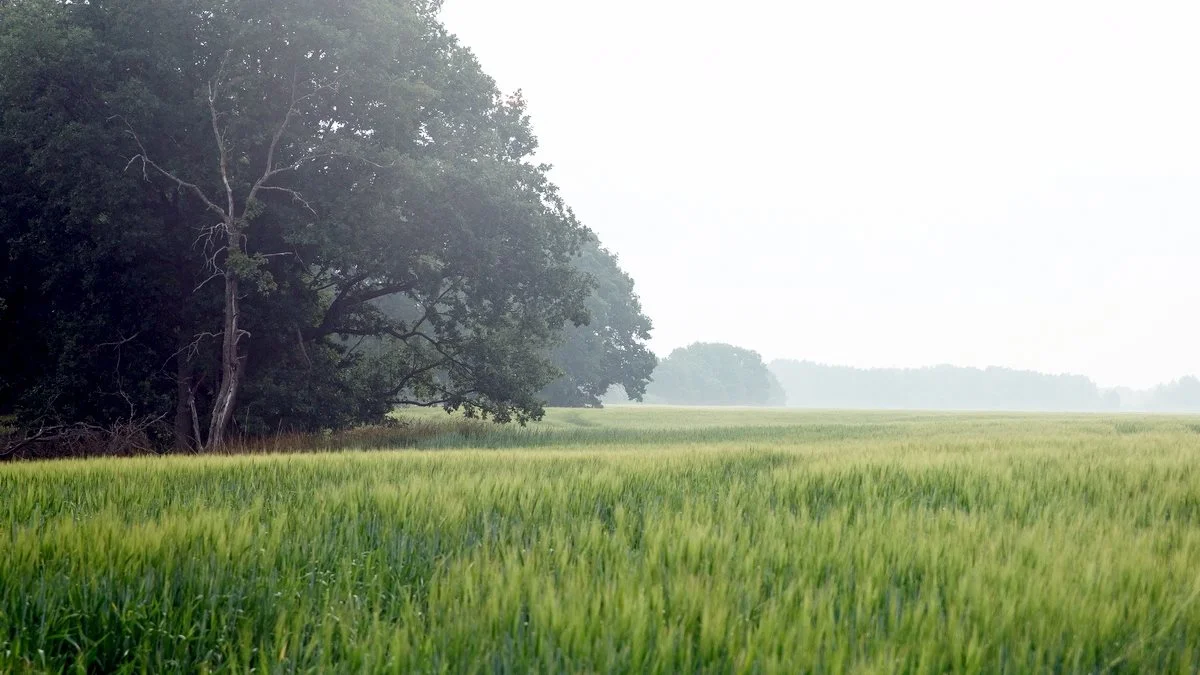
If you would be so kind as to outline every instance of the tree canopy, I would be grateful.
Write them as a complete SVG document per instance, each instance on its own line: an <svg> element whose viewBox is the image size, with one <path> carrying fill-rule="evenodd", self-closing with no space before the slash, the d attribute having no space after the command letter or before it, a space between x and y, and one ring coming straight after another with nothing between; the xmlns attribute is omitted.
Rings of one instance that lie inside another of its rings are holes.
<svg viewBox="0 0 1200 675"><path fill-rule="evenodd" d="M503 96L473 57L438 21L439 1L206 0L61 3L54 0L18 0L0 6L0 216L0 355L0 411L31 421L104 423L143 415L165 419L180 447L219 445L227 423L246 433L336 427L378 419L398 403L462 409L502 421L535 418L543 411L537 393L558 374L549 357L564 327L584 323L593 282L575 266L580 246L591 239L532 156L537 145L521 96ZM649 326L633 319L628 332L636 342ZM640 359L632 342L611 341ZM381 309L385 297L399 312Z"/></svg>
<svg viewBox="0 0 1200 675"><path fill-rule="evenodd" d="M642 310L639 298L634 291L634 280L620 268L617 257L592 240L584 245L576 261L577 268L596 285L585 303L591 320L587 324L568 328L564 340L553 352L553 362L564 373L541 392L550 405L570 407L601 406L600 398L613 386L620 386L630 400L641 400L657 362L656 356L646 347L652 325Z"/></svg>
<svg viewBox="0 0 1200 675"><path fill-rule="evenodd" d="M647 402L687 405L783 405L785 398L784 392L757 352L723 343L695 343L687 347L675 349L653 373L653 381L647 390Z"/></svg>

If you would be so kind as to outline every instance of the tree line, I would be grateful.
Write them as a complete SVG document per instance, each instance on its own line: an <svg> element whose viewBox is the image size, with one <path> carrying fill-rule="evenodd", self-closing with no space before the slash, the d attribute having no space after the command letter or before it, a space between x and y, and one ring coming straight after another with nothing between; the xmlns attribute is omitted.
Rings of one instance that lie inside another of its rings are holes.
<svg viewBox="0 0 1200 675"><path fill-rule="evenodd" d="M851 408L1023 410L1036 411L1094 411L1117 410L1121 402L1117 392L1101 390L1090 378L1077 375L1055 375L996 367L983 369L945 365L911 369L886 368L868 369L825 365L807 361L775 360L769 366L786 388L788 405L800 407Z"/></svg>
<svg viewBox="0 0 1200 675"><path fill-rule="evenodd" d="M588 404L614 383L639 396L656 361L645 345L651 326L637 302L632 281L565 203L534 154L538 144L521 94L502 95L471 53L438 20L438 0L292 0L59 2L55 0L15 0L0 5L0 256L0 413L22 430L18 442L44 441L65 429L131 427L160 447L210 451L227 443L231 434L313 431L381 421L396 405L438 406L504 422L540 418L545 400Z"/></svg>
<svg viewBox="0 0 1200 675"><path fill-rule="evenodd" d="M1120 387L1113 391L1120 397L1122 409L1156 412L1191 412L1200 411L1200 379L1194 376L1185 376L1176 380L1145 390L1136 390L1126 387Z"/></svg>
<svg viewBox="0 0 1200 675"><path fill-rule="evenodd" d="M784 359L764 363L758 352L722 343L697 343L672 351L653 372L653 380L644 391L646 403L681 405L787 406L807 408L949 410L1080 411L1114 411L1185 412L1200 411L1200 380L1192 375L1140 392L1127 388L1103 389L1086 376L1043 373L999 367L977 368L943 365L913 369L889 368L864 369ZM623 397L615 396L605 400L620 402Z"/></svg>

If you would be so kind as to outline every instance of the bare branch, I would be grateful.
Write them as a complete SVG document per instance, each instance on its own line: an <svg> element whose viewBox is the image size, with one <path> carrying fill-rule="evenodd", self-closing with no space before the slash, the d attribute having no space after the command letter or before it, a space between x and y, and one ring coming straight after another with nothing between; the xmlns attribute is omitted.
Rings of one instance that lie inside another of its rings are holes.
<svg viewBox="0 0 1200 675"><path fill-rule="evenodd" d="M119 347L136 339L142 333L139 331L126 338L122 338L116 341L103 343L98 343L96 347Z"/></svg>
<svg viewBox="0 0 1200 675"><path fill-rule="evenodd" d="M215 104L220 75L224 68L224 61L222 67L214 81L210 81L208 85L208 100L212 130L219 152L219 165L221 177L224 186L228 204L225 214L226 225L230 227L235 216L235 204L233 190L229 179L227 147L225 141L225 135L219 125L219 115ZM226 60L229 55L227 51Z"/></svg>
<svg viewBox="0 0 1200 675"><path fill-rule="evenodd" d="M21 450L35 443L51 442L64 438L63 430L69 428L63 425L46 425L45 420L40 420L38 429L32 432L26 431L21 433L19 438L5 439L5 443L0 446L0 460L7 460L17 455ZM17 434L9 434L14 436Z"/></svg>
<svg viewBox="0 0 1200 675"><path fill-rule="evenodd" d="M302 196L300 192L293 189L278 186L260 185L256 185L252 192L251 200L253 197L253 193L259 191L276 191L283 192L290 195L294 201L300 202L306 210L315 215L317 212L306 199Z"/></svg>
<svg viewBox="0 0 1200 675"><path fill-rule="evenodd" d="M147 166L176 184L178 188L191 192L201 200L207 208L219 214L223 219L227 219L227 213L212 201L199 186L184 180L164 168L151 159L140 138L129 123L122 117L116 116L108 119L120 118L126 127L126 132L134 141L138 147L139 153L131 158L126 165L125 170L138 161L142 162L143 178L148 181Z"/></svg>
<svg viewBox="0 0 1200 675"><path fill-rule="evenodd" d="M201 288L214 279L223 276L224 272L219 270L218 270L202 281L193 289L193 293L198 292Z"/></svg>
<svg viewBox="0 0 1200 675"><path fill-rule="evenodd" d="M296 332L300 352L309 370L313 369L313 364L304 345L304 340L301 329L297 327Z"/></svg>
<svg viewBox="0 0 1200 675"><path fill-rule="evenodd" d="M298 101L311 96L311 93L297 99L297 75L295 69L293 69L290 100L287 111L274 133L268 147L263 173L252 187L248 195L244 209L248 209L260 190L266 188L267 181L275 175L290 168L276 169L274 159L281 139L297 110ZM284 190L291 193L294 199L302 201L311 212L311 207L293 190ZM283 188L273 188L283 190Z"/></svg>
<svg viewBox="0 0 1200 675"><path fill-rule="evenodd" d="M51 456L77 456L89 454L93 451L108 455L125 454L131 452L152 453L156 451L150 444L147 432L165 419L164 415L133 418L127 421L119 421L107 427L84 423L69 425L47 424L44 418L38 420L36 429L31 427L18 433L0 434L0 461L12 460L34 447L58 444L58 447L51 447ZM41 453L32 456L47 456Z"/></svg>
<svg viewBox="0 0 1200 675"><path fill-rule="evenodd" d="M327 156L334 157L340 157L353 160L376 168L383 169L392 168L396 166L397 160L392 161L387 164L380 164L359 156L352 155L344 153L330 152Z"/></svg>

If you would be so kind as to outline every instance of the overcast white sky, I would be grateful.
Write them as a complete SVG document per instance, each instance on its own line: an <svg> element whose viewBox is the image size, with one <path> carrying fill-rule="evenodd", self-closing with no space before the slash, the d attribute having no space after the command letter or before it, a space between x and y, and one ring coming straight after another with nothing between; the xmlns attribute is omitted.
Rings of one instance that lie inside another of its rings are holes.
<svg viewBox="0 0 1200 675"><path fill-rule="evenodd" d="M1200 2L925 1L625 0L446 0L443 18L505 90L524 89L547 162L565 197L629 270L656 328L652 345L661 356L693 341L725 341L758 350L766 358L793 358L859 366L994 365L1090 375L1100 384L1145 387L1200 369Z"/></svg>

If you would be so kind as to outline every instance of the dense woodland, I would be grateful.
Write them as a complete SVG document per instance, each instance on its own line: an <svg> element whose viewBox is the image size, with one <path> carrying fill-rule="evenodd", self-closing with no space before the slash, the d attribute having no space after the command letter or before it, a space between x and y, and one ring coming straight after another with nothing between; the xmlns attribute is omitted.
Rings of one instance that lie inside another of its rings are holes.
<svg viewBox="0 0 1200 675"><path fill-rule="evenodd" d="M631 281L566 205L533 155L537 145L521 95L502 95L474 58L439 22L436 0L294 0L65 2L20 0L0 5L0 259L0 413L21 429L17 444L44 441L82 430L121 429L153 446L212 451L238 435L331 429L381 421L396 405L439 406L501 421L537 419L547 397L569 403L587 403L615 382L637 396L656 361L644 346L651 325L636 302Z"/></svg>

